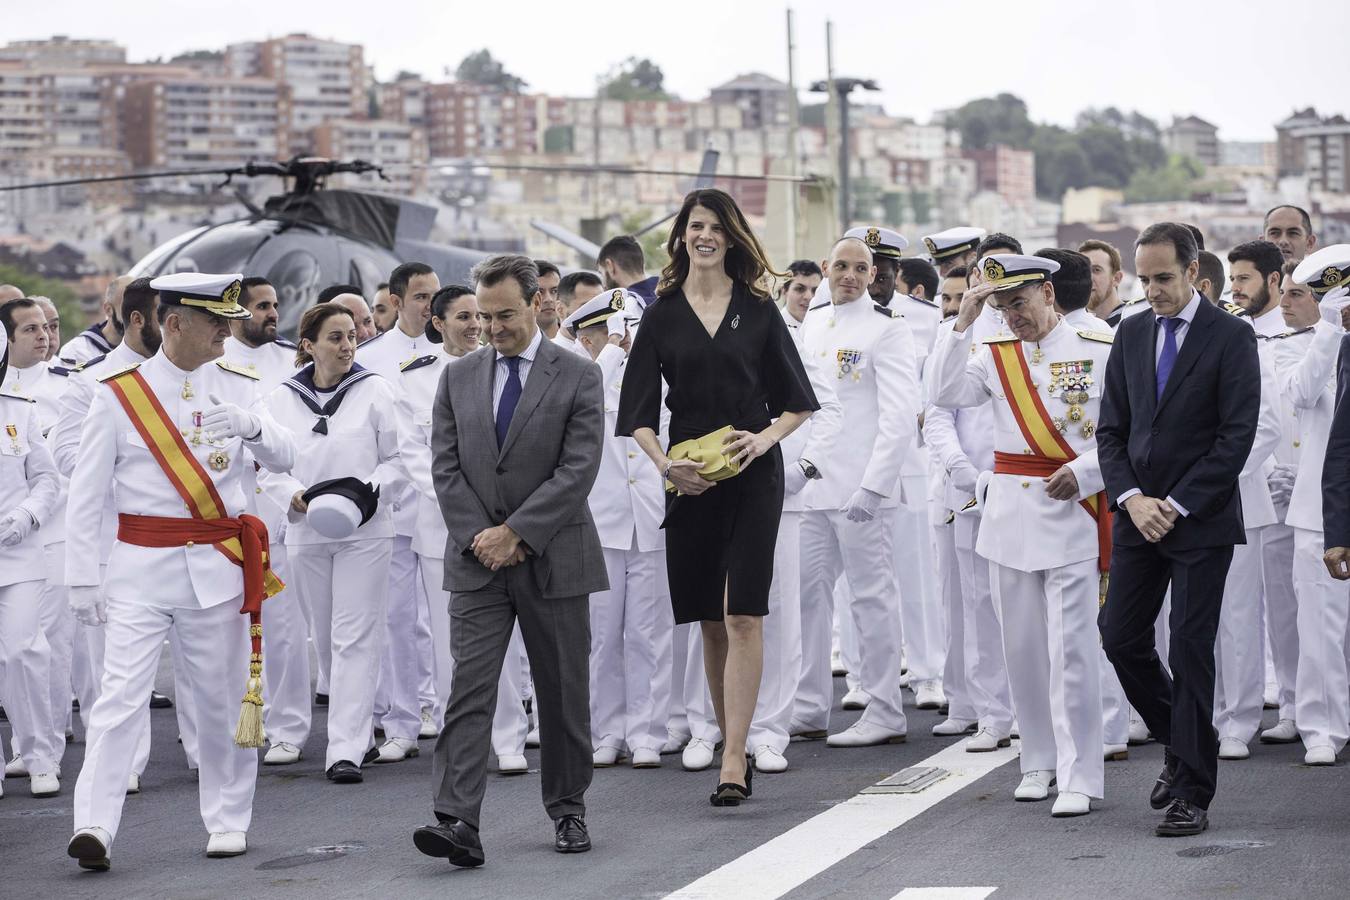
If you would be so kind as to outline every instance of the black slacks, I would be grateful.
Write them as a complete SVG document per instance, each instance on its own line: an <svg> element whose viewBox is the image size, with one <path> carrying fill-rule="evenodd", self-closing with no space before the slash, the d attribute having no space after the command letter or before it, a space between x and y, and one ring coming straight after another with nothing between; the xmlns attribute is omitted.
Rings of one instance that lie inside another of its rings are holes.
<svg viewBox="0 0 1350 900"><path fill-rule="evenodd" d="M1184 550L1172 550L1164 543L1113 547L1107 598L1098 618L1105 653L1115 668L1126 695L1155 738L1167 746L1178 762L1170 794L1208 809L1216 789L1218 741L1213 722L1215 683L1214 648L1226 576L1233 554L1232 545ZM1170 582L1171 588L1169 675L1156 653L1153 630Z"/></svg>

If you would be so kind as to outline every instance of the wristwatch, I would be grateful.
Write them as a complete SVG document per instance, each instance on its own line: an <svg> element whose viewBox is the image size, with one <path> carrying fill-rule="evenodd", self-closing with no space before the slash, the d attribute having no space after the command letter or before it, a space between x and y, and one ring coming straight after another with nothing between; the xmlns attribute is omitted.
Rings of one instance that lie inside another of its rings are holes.
<svg viewBox="0 0 1350 900"><path fill-rule="evenodd" d="M804 459L798 459L797 463L805 477L809 480L816 480L822 477L820 472L816 466L808 460Z"/></svg>

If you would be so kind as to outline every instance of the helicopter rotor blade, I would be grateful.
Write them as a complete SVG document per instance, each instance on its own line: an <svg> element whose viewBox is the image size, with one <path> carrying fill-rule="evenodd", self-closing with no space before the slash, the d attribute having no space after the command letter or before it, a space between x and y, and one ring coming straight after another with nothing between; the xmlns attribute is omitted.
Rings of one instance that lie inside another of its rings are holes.
<svg viewBox="0 0 1350 900"><path fill-rule="evenodd" d="M564 245L593 260L597 258L600 252L600 246L563 227L547 221L538 219L531 219L529 225Z"/></svg>

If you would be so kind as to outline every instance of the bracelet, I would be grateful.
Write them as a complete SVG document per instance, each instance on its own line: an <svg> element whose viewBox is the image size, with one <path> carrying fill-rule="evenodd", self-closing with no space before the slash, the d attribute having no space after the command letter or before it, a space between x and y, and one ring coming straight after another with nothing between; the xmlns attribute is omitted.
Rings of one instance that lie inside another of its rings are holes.
<svg viewBox="0 0 1350 900"><path fill-rule="evenodd" d="M669 473L673 465L674 460L668 460L662 472L662 478L665 480L669 480Z"/></svg>

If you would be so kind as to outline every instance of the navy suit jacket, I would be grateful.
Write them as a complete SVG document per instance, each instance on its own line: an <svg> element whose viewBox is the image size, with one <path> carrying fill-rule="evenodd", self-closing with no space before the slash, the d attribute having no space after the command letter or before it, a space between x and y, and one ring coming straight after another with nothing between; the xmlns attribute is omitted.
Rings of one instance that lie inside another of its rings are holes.
<svg viewBox="0 0 1350 900"><path fill-rule="evenodd" d="M1322 477L1323 515L1326 547L1350 547L1350 398L1350 336L1342 339L1338 363L1338 380L1335 410L1328 441Z"/></svg>
<svg viewBox="0 0 1350 900"><path fill-rule="evenodd" d="M1260 409L1260 367L1255 334L1249 322L1218 309L1202 298L1161 397L1156 391L1156 316L1147 311L1124 319L1117 330L1108 361L1097 436L1099 460L1112 510L1121 494L1136 488L1149 497L1163 499L1169 496L1187 510L1163 541L1173 549L1189 549L1245 543L1245 536L1237 481L1254 441ZM1113 541L1124 546L1146 543L1127 513L1120 509L1113 519Z"/></svg>

